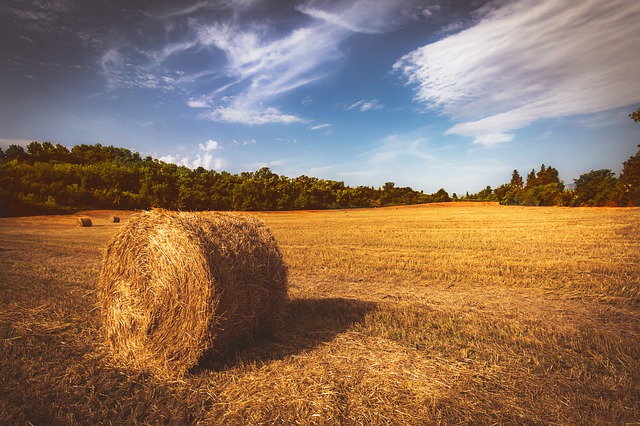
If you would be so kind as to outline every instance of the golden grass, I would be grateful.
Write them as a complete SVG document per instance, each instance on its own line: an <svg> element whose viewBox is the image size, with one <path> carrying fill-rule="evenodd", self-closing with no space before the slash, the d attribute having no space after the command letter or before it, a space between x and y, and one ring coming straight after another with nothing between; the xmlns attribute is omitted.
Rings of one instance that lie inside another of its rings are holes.
<svg viewBox="0 0 640 426"><path fill-rule="evenodd" d="M182 380L166 381L113 365L106 346L100 343L99 321L94 305L102 249L121 224L102 224L109 212L86 212L99 223L83 232L68 228L69 217L12 218L0 220L0 400L0 423L67 424L149 423L154 424L419 424L620 424L640 422L640 209L591 209L527 208L455 204L444 206L296 213L259 214L275 235L290 271L290 294L283 334L245 347L211 365L204 365ZM126 220L129 213L118 212Z"/></svg>
<svg viewBox="0 0 640 426"><path fill-rule="evenodd" d="M494 205L479 207L462 203L453 203L449 206L403 207L374 210L353 210L311 213L268 214L263 216L275 233L293 273L306 277L318 276L325 281L339 282L343 292L343 282L348 282L353 289L367 285L362 283L383 281L386 290L391 283L397 284L399 293L410 287L409 297L415 297L415 287L464 285L560 289L606 295L639 296L640 262L640 215L637 209L603 209L573 208L535 209Z"/></svg>

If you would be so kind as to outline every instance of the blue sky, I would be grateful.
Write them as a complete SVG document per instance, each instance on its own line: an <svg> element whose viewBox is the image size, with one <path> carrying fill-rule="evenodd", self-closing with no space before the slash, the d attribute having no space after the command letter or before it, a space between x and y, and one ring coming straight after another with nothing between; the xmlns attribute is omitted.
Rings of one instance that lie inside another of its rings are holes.
<svg viewBox="0 0 640 426"><path fill-rule="evenodd" d="M637 151L640 129L627 115L640 105L639 0L509 0L487 1L435 0L328 0L270 1L248 0L160 1L7 0L0 7L0 146L47 140L69 146L82 143L114 144L173 163L237 173L266 167L290 177L306 175L343 181L349 185L380 186L387 181L431 193L441 188L461 194L508 182L514 168L524 176L542 163L556 167L566 183L593 169L607 168L619 173L623 161Z"/></svg>

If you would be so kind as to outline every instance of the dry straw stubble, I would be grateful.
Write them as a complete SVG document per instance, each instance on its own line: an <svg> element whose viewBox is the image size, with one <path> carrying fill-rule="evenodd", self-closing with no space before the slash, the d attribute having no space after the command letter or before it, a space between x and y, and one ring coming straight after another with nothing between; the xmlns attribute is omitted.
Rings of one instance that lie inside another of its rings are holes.
<svg viewBox="0 0 640 426"><path fill-rule="evenodd" d="M203 214L154 210L131 219L127 225L117 233L106 248L99 280L98 303L103 316L104 331L118 361L128 367L168 377L182 375L204 356L213 353L223 353L233 346L252 340L264 333L269 333L281 325L287 300L287 271L275 240L262 221L256 218L232 214L215 213Z"/></svg>

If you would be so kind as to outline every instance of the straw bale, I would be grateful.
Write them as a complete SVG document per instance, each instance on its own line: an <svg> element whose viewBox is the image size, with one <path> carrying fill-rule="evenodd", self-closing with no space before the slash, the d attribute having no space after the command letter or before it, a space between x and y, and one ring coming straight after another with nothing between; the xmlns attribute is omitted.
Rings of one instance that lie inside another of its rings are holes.
<svg viewBox="0 0 640 426"><path fill-rule="evenodd" d="M228 213L210 213L204 214L154 210L138 215L127 223L106 247L98 287L98 304L103 317L103 329L117 361L131 368L169 377L182 375L206 356L224 353L234 346L254 340L258 336L274 331L282 325L287 298L287 271L275 240L262 221L255 218Z"/></svg>
<svg viewBox="0 0 640 426"><path fill-rule="evenodd" d="M119 223L120 221L120 217L116 216L111 216L110 218L110 222L113 223Z"/></svg>
<svg viewBox="0 0 640 426"><path fill-rule="evenodd" d="M90 218L88 217L78 217L76 221L77 226L80 227L90 227L92 226L92 222Z"/></svg>

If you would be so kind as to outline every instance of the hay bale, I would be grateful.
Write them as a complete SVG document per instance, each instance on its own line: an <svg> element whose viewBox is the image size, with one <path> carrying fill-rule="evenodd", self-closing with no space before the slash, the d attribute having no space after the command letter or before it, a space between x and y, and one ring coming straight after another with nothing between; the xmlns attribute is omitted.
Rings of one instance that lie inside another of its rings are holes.
<svg viewBox="0 0 640 426"><path fill-rule="evenodd" d="M77 226L82 227L90 227L92 226L92 222L90 218L88 217L78 217L76 221Z"/></svg>
<svg viewBox="0 0 640 426"><path fill-rule="evenodd" d="M287 300L287 271L275 240L262 221L252 217L220 213L203 214L154 210L142 214L129 221L106 247L98 288L98 304L102 314L104 331L118 361L131 368L169 377L183 374L205 355L223 353L233 346L250 341L262 334L273 331L282 324Z"/></svg>
<svg viewBox="0 0 640 426"><path fill-rule="evenodd" d="M113 223L119 223L120 221L120 217L116 216L111 216L110 218L110 222Z"/></svg>

